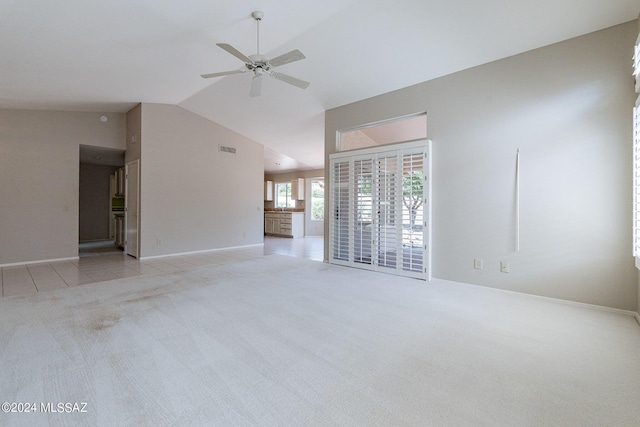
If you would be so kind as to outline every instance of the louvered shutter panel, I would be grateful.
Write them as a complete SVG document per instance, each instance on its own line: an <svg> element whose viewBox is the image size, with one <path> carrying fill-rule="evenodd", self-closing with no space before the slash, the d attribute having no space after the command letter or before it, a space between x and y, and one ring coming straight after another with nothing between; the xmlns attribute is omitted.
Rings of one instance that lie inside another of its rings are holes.
<svg viewBox="0 0 640 427"><path fill-rule="evenodd" d="M423 259L425 247L424 240L424 214L425 192L424 157L423 153L416 153L414 154L403 154L402 159L402 226L403 270L414 272L421 272L424 267Z"/></svg>
<svg viewBox="0 0 640 427"><path fill-rule="evenodd" d="M354 200L353 220L352 224L353 229L354 255L353 260L358 263L365 264L372 264L372 232L373 210L373 174L372 170L373 162L371 158L354 160L354 171L353 190Z"/></svg>
<svg viewBox="0 0 640 427"><path fill-rule="evenodd" d="M399 208L398 204L400 195L398 177L400 176L398 172L399 163L397 154L379 156L377 160L376 183L377 203L376 230L377 264L382 269L396 269L398 266L398 245L401 239L401 231L398 227L399 224L398 217Z"/></svg>
<svg viewBox="0 0 640 427"><path fill-rule="evenodd" d="M336 261L343 261L348 262L350 249L349 240L349 213L350 205L349 184L350 178L349 169L349 160L332 162L331 171L331 210L330 224L331 228L330 233L331 238L330 251L331 251L330 258Z"/></svg>

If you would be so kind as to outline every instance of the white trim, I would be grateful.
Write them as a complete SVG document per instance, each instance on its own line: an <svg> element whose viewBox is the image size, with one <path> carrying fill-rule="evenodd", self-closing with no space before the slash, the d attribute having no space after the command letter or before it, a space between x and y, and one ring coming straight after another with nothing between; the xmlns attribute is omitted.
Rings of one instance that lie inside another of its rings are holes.
<svg viewBox="0 0 640 427"><path fill-rule="evenodd" d="M179 256L196 254L203 253L214 252L228 250L246 248L258 246L264 246L264 243L257 243L259 244L244 245L240 246L228 247L213 249L208 249L204 250L194 251L179 253L175 253L167 254L152 256L147 256L138 258L140 261L168 257Z"/></svg>
<svg viewBox="0 0 640 427"><path fill-rule="evenodd" d="M516 197L515 206L515 251L519 253L520 247L520 150L518 147L516 155L516 180L515 199Z"/></svg>
<svg viewBox="0 0 640 427"><path fill-rule="evenodd" d="M140 254L141 238L140 230L141 194L141 164L140 159L135 159L125 164L125 208L124 212L125 216L124 234L125 244L124 251L126 254L135 258L139 258ZM129 190L129 168L134 164L137 173L136 182L137 180L136 197L136 211L134 214L136 225L135 231L136 239L136 254L128 253L132 245L129 244L129 226L128 222L129 212L129 205L131 201Z"/></svg>
<svg viewBox="0 0 640 427"><path fill-rule="evenodd" d="M621 309L599 305L579 302L558 298L532 294L528 293L479 285L463 282L458 282L442 279L436 279L442 281L481 287L485 289L500 292L505 292L540 299L572 306L586 308L633 317L640 323L640 315L634 311Z"/></svg>
<svg viewBox="0 0 640 427"><path fill-rule="evenodd" d="M364 129L368 128L392 123L422 116L426 117L427 113L426 111L422 112L419 112L393 118L379 121L372 122L367 124L349 128L339 129L338 132L347 132Z"/></svg>
<svg viewBox="0 0 640 427"><path fill-rule="evenodd" d="M632 254L637 257L640 257L640 228L638 224L640 220L640 210L639 206L640 200L640 95L636 100L632 115L632 175L631 177L632 183ZM636 259L636 266L639 264Z"/></svg>
<svg viewBox="0 0 640 427"><path fill-rule="evenodd" d="M415 148L421 148L429 146L432 142L429 138L400 143L395 143L351 150L333 153L329 155L330 160L332 159L347 158L357 156L376 154L383 152Z"/></svg>
<svg viewBox="0 0 640 427"><path fill-rule="evenodd" d="M543 299L557 302L563 304L578 307L588 308L600 311L625 315L628 316L637 316L637 313L633 311L620 309L604 306L594 304L584 303L568 300L531 294L522 293L514 291L505 290L503 291L516 293L526 295L540 299Z"/></svg>
<svg viewBox="0 0 640 427"><path fill-rule="evenodd" d="M42 260L28 261L18 262L14 263L0 264L0 267L7 267L25 265L35 264L48 263L55 262L70 261L78 260L80 258L77 256L73 257L61 258Z"/></svg>

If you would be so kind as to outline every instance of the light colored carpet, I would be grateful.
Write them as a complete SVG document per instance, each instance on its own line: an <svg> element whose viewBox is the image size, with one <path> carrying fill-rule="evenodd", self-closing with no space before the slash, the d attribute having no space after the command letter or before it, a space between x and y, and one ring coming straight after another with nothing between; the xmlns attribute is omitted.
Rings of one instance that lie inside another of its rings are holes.
<svg viewBox="0 0 640 427"><path fill-rule="evenodd" d="M144 426L195 425L244 426L503 426L639 426L640 414L640 328L632 317L527 296L439 280L430 283L276 255L258 259L164 275L131 278L0 300L0 401L37 403L39 413L0 413L0 425L121 425ZM86 413L41 413L40 403L87 402Z"/></svg>

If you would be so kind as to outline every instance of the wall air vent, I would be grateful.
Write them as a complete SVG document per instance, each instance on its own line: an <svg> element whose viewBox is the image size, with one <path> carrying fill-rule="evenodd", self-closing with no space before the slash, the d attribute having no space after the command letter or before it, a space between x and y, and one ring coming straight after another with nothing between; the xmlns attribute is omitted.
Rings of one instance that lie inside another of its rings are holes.
<svg viewBox="0 0 640 427"><path fill-rule="evenodd" d="M236 148L227 146L219 145L219 151L221 152L225 152L229 153L236 154Z"/></svg>

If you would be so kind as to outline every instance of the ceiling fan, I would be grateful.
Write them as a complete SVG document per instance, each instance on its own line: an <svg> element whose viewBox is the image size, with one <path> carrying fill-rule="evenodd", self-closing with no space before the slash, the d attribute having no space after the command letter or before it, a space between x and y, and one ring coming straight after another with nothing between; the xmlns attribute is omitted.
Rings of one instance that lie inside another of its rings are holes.
<svg viewBox="0 0 640 427"><path fill-rule="evenodd" d="M251 70L254 74L249 95L253 97L260 96L262 85L262 76L268 75L274 78L290 84L302 89L307 88L310 83L300 79L272 70L274 68L299 60L305 59L305 56L297 49L284 54L270 60L260 54L259 43L259 24L264 15L262 11L255 11L250 15L257 21L257 53L253 55L247 56L243 54L229 44L219 43L216 45L218 46L241 60L245 63L245 67L238 70L206 74L200 76L204 78L210 78L243 73Z"/></svg>

